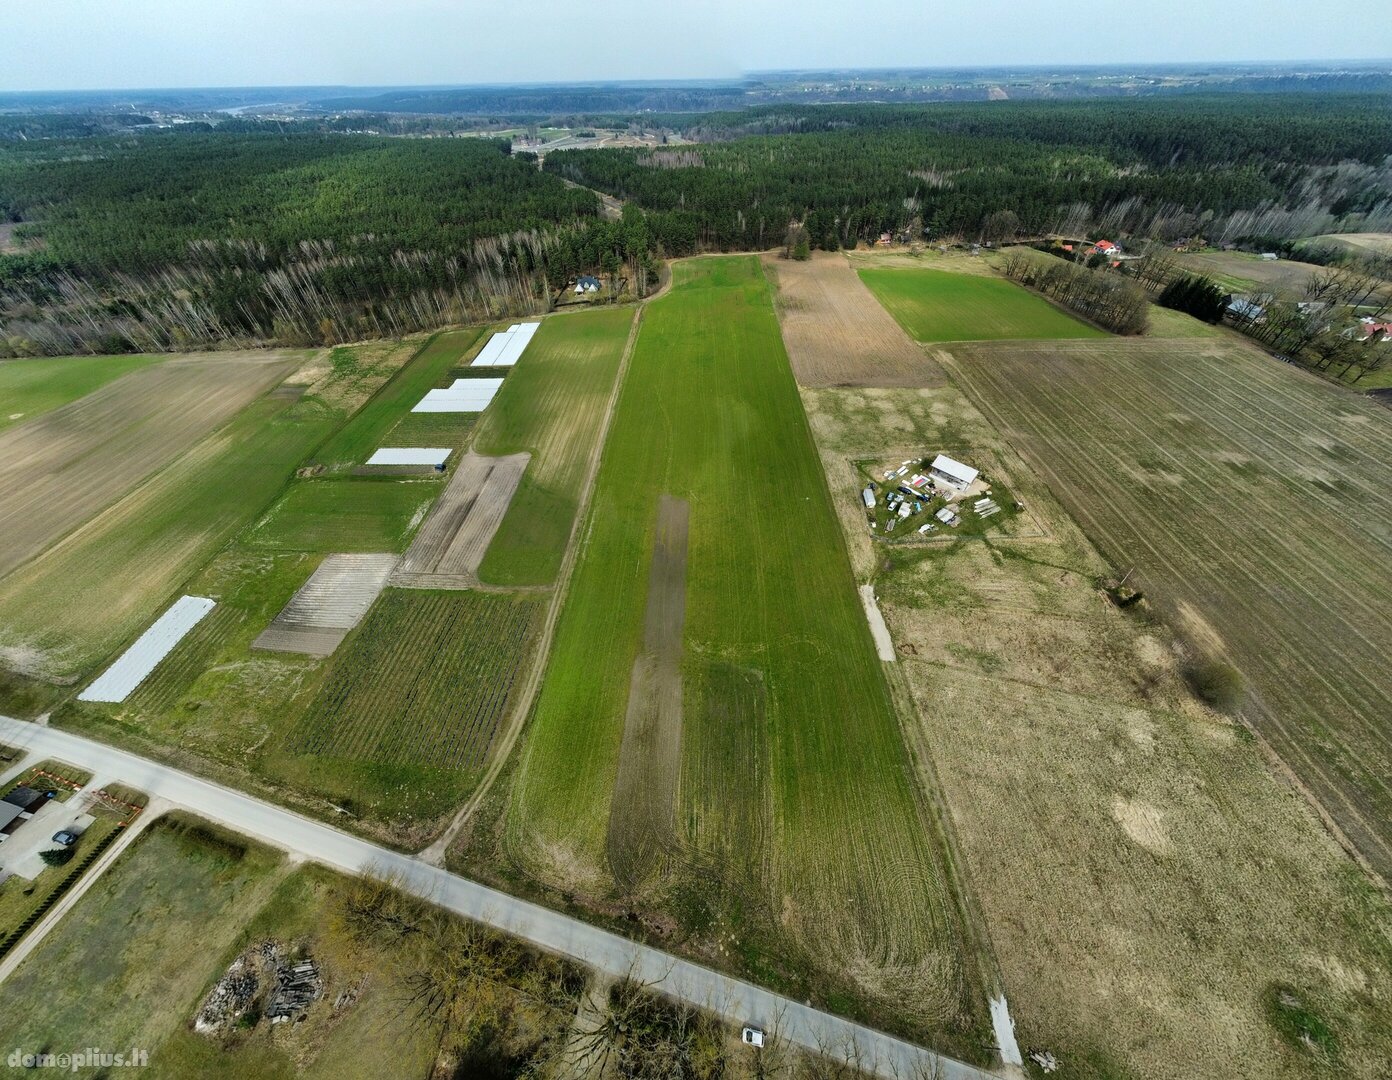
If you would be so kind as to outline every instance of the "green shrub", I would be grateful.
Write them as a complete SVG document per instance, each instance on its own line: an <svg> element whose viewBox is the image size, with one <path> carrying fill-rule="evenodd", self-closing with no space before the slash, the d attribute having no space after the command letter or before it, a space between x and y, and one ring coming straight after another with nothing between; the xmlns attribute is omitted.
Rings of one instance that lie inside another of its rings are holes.
<svg viewBox="0 0 1392 1080"><path fill-rule="evenodd" d="M42 851L39 856L47 866L62 866L70 862L75 853L75 847L68 847Z"/></svg>
<svg viewBox="0 0 1392 1080"><path fill-rule="evenodd" d="M1204 660L1190 665L1186 672L1189 683L1198 697L1210 706L1220 711L1232 713L1240 706L1245 694L1245 684L1243 678L1236 668L1224 662L1215 660Z"/></svg>

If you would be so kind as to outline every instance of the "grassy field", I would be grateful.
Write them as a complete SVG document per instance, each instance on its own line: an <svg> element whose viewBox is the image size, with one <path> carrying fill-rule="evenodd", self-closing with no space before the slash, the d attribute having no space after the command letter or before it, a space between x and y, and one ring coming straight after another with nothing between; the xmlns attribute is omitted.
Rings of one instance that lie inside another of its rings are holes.
<svg viewBox="0 0 1392 1080"><path fill-rule="evenodd" d="M381 446L408 446L425 445L458 446L470 423L464 414L410 414L411 410L430 389L448 384L451 371L464 362L482 335L482 328L477 327L438 333L423 344L417 339L411 347L420 349L368 403L314 453L313 462L330 472L346 471L360 466ZM355 369L364 365L358 349L338 348L333 353L342 369ZM424 442L418 436L422 433L450 441ZM432 417L427 426L415 423L426 415Z"/></svg>
<svg viewBox="0 0 1392 1080"><path fill-rule="evenodd" d="M287 731L282 752L273 755L269 768L293 776L311 775L314 788L375 816L429 817L449 811L470 789L506 711L519 669L529 655L542 604L535 596L513 597L466 591L428 591L389 589L356 633L333 658L321 688L298 721Z"/></svg>
<svg viewBox="0 0 1392 1080"><path fill-rule="evenodd" d="M0 360L0 430L23 420L27 420L83 397L127 373L167 359L169 355L116 355Z"/></svg>
<svg viewBox="0 0 1392 1080"><path fill-rule="evenodd" d="M248 530L243 541L253 548L323 552L404 552L408 540L443 487L440 479L404 479L346 478L295 481L264 517Z"/></svg>
<svg viewBox="0 0 1392 1080"><path fill-rule="evenodd" d="M1256 253L1215 251L1174 256L1181 267L1192 273L1208 277L1227 291L1238 293L1262 291L1273 292L1284 299L1295 300L1300 298L1309 279L1321 270L1320 266L1291 259L1264 260Z"/></svg>
<svg viewBox="0 0 1392 1080"><path fill-rule="evenodd" d="M860 270L861 279L912 337L921 342L1017 339L1105 338L1107 334L1078 320L1010 281L976 274L962 274L929 269L872 268Z"/></svg>
<svg viewBox="0 0 1392 1080"><path fill-rule="evenodd" d="M1157 620L1123 614L1102 597L1095 584L1111 571L1037 475L956 388L920 390L804 389L803 397L834 495L838 494L857 577L874 583L921 719L907 728L925 783L945 792L966 870L994 946L1021 1046L1054 1051L1066 1080L1270 1080L1326 1076L1375 1077L1392 1047L1392 1030L1377 987L1389 984L1392 911L1333 843L1305 804L1275 778L1243 729L1201 707L1184 684L1176 642ZM853 463L885 449L960 446L1024 501L1031 526L1012 538L938 543L888 555L865 531ZM1287 988L1337 1036L1339 1057L1328 1065L1284 1036L1267 1009L1274 987Z"/></svg>
<svg viewBox="0 0 1392 1080"><path fill-rule="evenodd" d="M352 1075L428 1075L435 1063L436 1040L400 1018L405 992L395 973L370 951L355 958L373 971L353 1002L336 1015L330 1007L339 993L355 985L360 975L326 955L320 939L329 917L329 893L340 879L310 867L289 873L277 855L233 837L205 833L190 819L152 825L6 983L12 992L0 1024L6 1047L58 1053L95 1046L111 1052L140 1047L149 1051L149 1065L138 1072L155 1077L219 1076L233 1078L338 1077ZM272 1029L265 1021L220 1040L194 1033L190 1026L205 994L235 956L249 945L269 939L303 947L319 962L326 980L325 996L303 1023Z"/></svg>
<svg viewBox="0 0 1392 1080"><path fill-rule="evenodd" d="M784 972L834 988L839 1006L870 998L951 1041L977 1022L980 1001L961 963L958 915L911 772L889 691L876 658L757 257L678 262L672 292L649 305L607 442L587 526L587 540L563 609L513 787L507 826L510 849L541 881L600 900L615 892L608 856L611 825L634 810L613 800L635 663L640 651L659 502L665 494L689 506L679 740L681 788L673 829L680 842L666 877L645 894L645 902L710 942L722 960L771 979Z"/></svg>
<svg viewBox="0 0 1392 1080"><path fill-rule="evenodd" d="M584 480L634 316L629 308L609 308L545 320L522 358L509 375L478 428L473 446L478 453L497 456L529 451L533 457L479 569L480 580L498 585L539 585L553 582L568 542Z"/></svg>
<svg viewBox="0 0 1392 1080"><path fill-rule="evenodd" d="M139 633L174 596L181 583L277 497L302 461L387 381L408 357L411 346L378 343L364 347L364 356L350 363L339 360L295 376L310 381L304 395L276 392L260 398L159 473L0 582L0 648L50 677L67 679L87 671Z"/></svg>
<svg viewBox="0 0 1392 1080"><path fill-rule="evenodd" d="M1309 238L1300 243L1313 247L1328 246L1338 247L1358 253L1371 252L1381 254L1392 254L1392 233L1375 233L1326 234Z"/></svg>
<svg viewBox="0 0 1392 1080"><path fill-rule="evenodd" d="M1182 349L1178 342L1129 343L1125 346L979 347L954 349L953 370L1116 566L1131 567L1152 601L1182 632L1197 653L1231 660L1252 686L1242 712L1301 777L1358 849L1384 874L1392 873L1392 845L1384 825L1392 814L1392 745L1384 721L1392 712L1392 675L1381 657L1392 635L1392 619L1384 603L1392 533L1392 500L1382 479L1392 454L1392 413L1270 359L1239 342L1217 341Z"/></svg>

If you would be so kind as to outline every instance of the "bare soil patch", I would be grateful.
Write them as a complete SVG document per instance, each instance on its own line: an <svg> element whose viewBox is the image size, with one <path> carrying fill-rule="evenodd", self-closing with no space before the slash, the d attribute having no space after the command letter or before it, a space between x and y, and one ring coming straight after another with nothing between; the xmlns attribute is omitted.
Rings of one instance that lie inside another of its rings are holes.
<svg viewBox="0 0 1392 1080"><path fill-rule="evenodd" d="M943 386L946 376L940 366L913 340L873 296L843 256L819 253L806 262L764 256L765 267L777 285L776 301L784 341L797 382L804 387L857 386L904 387Z"/></svg>
<svg viewBox="0 0 1392 1080"><path fill-rule="evenodd" d="M451 480L408 549L391 581L396 586L424 588L465 588L477 583L476 571L510 503L530 459L528 452L493 458L470 452L460 461Z"/></svg>
<svg viewBox="0 0 1392 1080"><path fill-rule="evenodd" d="M251 648L270 651L300 653L320 657L330 655L365 615L385 585L398 560L393 554L335 554L327 556L306 582L286 604L267 629L253 641Z"/></svg>
<svg viewBox="0 0 1392 1080"><path fill-rule="evenodd" d="M0 575L8 572L115 502L143 480L193 447L199 440L279 382L300 360L279 352L199 353L133 371L83 398L0 433Z"/></svg>
<svg viewBox="0 0 1392 1080"><path fill-rule="evenodd" d="M634 663L608 828L608 858L617 883L628 893L637 892L676 848L675 814L681 766L682 702L683 692L682 665L689 513L689 503L665 494L659 500L645 612L643 650Z"/></svg>

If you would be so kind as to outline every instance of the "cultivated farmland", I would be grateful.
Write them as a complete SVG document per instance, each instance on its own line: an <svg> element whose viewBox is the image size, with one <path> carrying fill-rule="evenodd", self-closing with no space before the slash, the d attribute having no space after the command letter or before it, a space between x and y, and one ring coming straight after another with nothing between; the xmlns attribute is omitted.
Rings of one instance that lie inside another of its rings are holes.
<svg viewBox="0 0 1392 1080"><path fill-rule="evenodd" d="M366 478L334 479L296 481L243 538L248 546L273 550L296 550L326 552L400 552L444 486L436 479L411 480Z"/></svg>
<svg viewBox="0 0 1392 1080"><path fill-rule="evenodd" d="M1176 645L1163 625L1121 613L1095 586L1110 570L1036 475L958 390L804 390L810 421L835 491L857 460L890 446L971 446L1026 504L1033 529L1017 537L940 542L887 556L868 536L856 500L845 531L861 576L875 585L900 658L895 667L914 694L920 719L907 726L925 787L942 789L954 822L959 854L991 938L1021 1045L1055 1052L1062 1077L1246 1080L1333 1075L1372 1077L1392 1050L1392 1033L1378 988L1392 980L1392 911L1335 845L1307 806L1274 776L1240 727L1202 707L1185 688ZM1268 1009L1282 992L1338 1031L1338 1059L1322 1066L1319 1053L1283 1041Z"/></svg>
<svg viewBox="0 0 1392 1080"><path fill-rule="evenodd" d="M518 365L512 370L481 422L473 444L476 451L491 455L532 454L531 461L479 569L480 579L495 585L545 585L554 581L570 536L583 484L597 444L620 361L634 318L631 308L610 308L546 319Z"/></svg>
<svg viewBox="0 0 1392 1080"><path fill-rule="evenodd" d="M30 419L83 397L128 373L171 358L167 355L140 355L96 356L0 360L0 430L20 421Z"/></svg>
<svg viewBox="0 0 1392 1080"><path fill-rule="evenodd" d="M458 414L431 414L429 427L426 431L416 422L427 417L409 413L428 390L448 383L450 372L464 363L481 335L480 327L437 333L330 439L315 452L314 460L329 472L352 470L360 466L380 446L457 446L469 429L469 417ZM371 366L363 357L367 351L382 351L391 344L380 342L332 352L341 370L356 370ZM426 432L432 441L416 441ZM420 347L419 339L407 347Z"/></svg>
<svg viewBox="0 0 1392 1080"><path fill-rule="evenodd" d="M630 898L696 935L696 948L735 949L743 964L889 1008L950 1041L974 1025L984 998L974 985L974 964L963 961L958 911L925 806L916 792L891 698L859 602L757 257L695 260L676 264L673 290L648 307L610 430L587 522L586 541L565 602L512 791L506 831L509 850L537 879L600 902L619 894L607 847L612 827L653 809L645 795L630 802L616 786L634 666L642 653L659 504L666 495L688 507L680 732L682 783L672 827L681 845L671 861L684 865Z"/></svg>
<svg viewBox="0 0 1392 1080"><path fill-rule="evenodd" d="M284 386L258 399L144 483L0 581L0 653L9 665L51 678L70 678L81 673L141 631L172 598L178 586L278 495L303 460L411 356L411 345L368 346L359 361L330 363L326 353L291 377L308 387ZM168 361L131 377L168 371L177 361ZM30 425L21 425L7 434L22 435ZM46 425L57 412L37 422Z"/></svg>
<svg viewBox="0 0 1392 1080"><path fill-rule="evenodd" d="M980 346L953 350L950 367L1117 567L1134 567L1142 588L1202 656L1231 660L1252 684L1242 712L1300 777L1359 851L1385 876L1392 872L1392 731L1392 670L1384 659L1392 618L1384 600L1392 573L1392 496L1386 485L1387 462L1392 461L1392 413L1267 358L1239 341L1225 340L1054 346Z"/></svg>
<svg viewBox="0 0 1392 1080"><path fill-rule="evenodd" d="M996 277L926 269L870 268L859 271L863 281L911 336L921 342L972 341L976 340L1098 338L1107 334L1080 321L1014 283Z"/></svg>
<svg viewBox="0 0 1392 1080"><path fill-rule="evenodd" d="M388 590L352 639L336 655L319 693L285 739L285 751L302 760L286 768L316 774L325 789L385 814L444 812L463 794L487 755L494 734L504 717L516 677L528 654L542 604L535 598L460 591Z"/></svg>
<svg viewBox="0 0 1392 1080"><path fill-rule="evenodd" d="M450 482L402 559L395 583L424 588L467 587L475 583L476 571L516 491L529 457L526 453L497 458L480 456L471 451L460 461Z"/></svg>
<svg viewBox="0 0 1392 1080"><path fill-rule="evenodd" d="M783 337L798 384L807 387L842 386L941 386L947 377L938 364L913 342L870 292L843 255L818 253L806 262L765 257L765 268L777 287L775 296Z"/></svg>
<svg viewBox="0 0 1392 1080"><path fill-rule="evenodd" d="M11 427L0 435L0 575L48 548L52 542L112 504L142 480L190 450L201 439L288 375L302 360L302 353L201 354L147 365L33 421ZM62 361L47 361L58 378Z"/></svg>
<svg viewBox="0 0 1392 1080"><path fill-rule="evenodd" d="M1209 277L1226 290L1241 293L1247 292L1270 291L1283 298L1293 300L1300 299L1310 278L1322 270L1319 266L1292 259L1264 260L1257 254L1233 251L1184 254L1174 256L1180 266L1191 273Z"/></svg>

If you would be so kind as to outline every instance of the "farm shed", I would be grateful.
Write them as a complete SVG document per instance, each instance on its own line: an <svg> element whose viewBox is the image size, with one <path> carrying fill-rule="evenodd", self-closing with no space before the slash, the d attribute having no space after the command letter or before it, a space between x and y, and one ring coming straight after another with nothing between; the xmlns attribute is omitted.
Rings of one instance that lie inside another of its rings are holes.
<svg viewBox="0 0 1392 1080"><path fill-rule="evenodd" d="M979 475L979 471L945 455L939 454L934 460L930 468L930 475L959 488L969 487Z"/></svg>
<svg viewBox="0 0 1392 1080"><path fill-rule="evenodd" d="M1264 317L1264 308L1252 301L1241 298L1235 298L1227 305L1226 312L1236 318L1257 321Z"/></svg>
<svg viewBox="0 0 1392 1080"><path fill-rule="evenodd" d="M574 292L578 294L599 292L602 286L598 278L590 275L585 275L578 278Z"/></svg>

